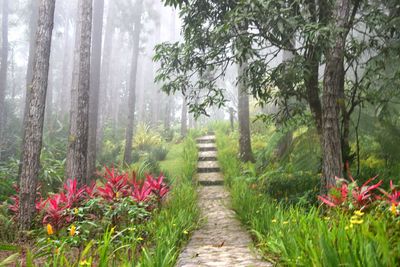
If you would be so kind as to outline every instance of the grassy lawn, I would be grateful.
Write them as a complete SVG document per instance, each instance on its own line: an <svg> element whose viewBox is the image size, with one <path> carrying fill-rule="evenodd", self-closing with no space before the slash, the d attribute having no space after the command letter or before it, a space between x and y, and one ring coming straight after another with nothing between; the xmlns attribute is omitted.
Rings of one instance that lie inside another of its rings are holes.
<svg viewBox="0 0 400 267"><path fill-rule="evenodd" d="M162 171L166 173L168 175L175 178L182 178L184 161L183 154L184 148L184 144L182 141L181 143L175 144L170 144L169 150L167 156L165 160L160 162L160 166Z"/></svg>

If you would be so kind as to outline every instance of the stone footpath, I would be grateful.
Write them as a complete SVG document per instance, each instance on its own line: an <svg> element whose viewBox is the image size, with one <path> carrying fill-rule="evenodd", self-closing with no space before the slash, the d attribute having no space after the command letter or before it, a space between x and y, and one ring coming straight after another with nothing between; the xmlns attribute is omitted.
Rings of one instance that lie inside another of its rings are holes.
<svg viewBox="0 0 400 267"><path fill-rule="evenodd" d="M250 248L251 243L251 238L235 217L235 213L229 208L230 204L230 199L229 194L225 189L223 185L224 179L219 167L217 160L217 153L215 143L215 136L210 135L197 139L199 150L199 157L197 181L200 185L199 190L199 204L204 222L200 229L194 232L187 246L182 252L178 259L177 263L177 267L217 266L226 266L230 267L243 266L272 266L270 263L260 260Z"/></svg>

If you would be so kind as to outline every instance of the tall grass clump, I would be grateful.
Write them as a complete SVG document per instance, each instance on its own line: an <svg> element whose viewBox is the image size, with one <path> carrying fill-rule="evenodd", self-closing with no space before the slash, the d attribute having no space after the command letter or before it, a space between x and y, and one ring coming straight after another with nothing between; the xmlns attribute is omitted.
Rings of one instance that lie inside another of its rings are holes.
<svg viewBox="0 0 400 267"><path fill-rule="evenodd" d="M196 168L198 155L198 151L194 137L190 134L184 141L182 157L183 157L182 176L182 178L191 181L193 177L196 172Z"/></svg>
<svg viewBox="0 0 400 267"><path fill-rule="evenodd" d="M216 131L216 143L218 151L217 158L218 156L218 161L224 174L225 180L228 186L230 185L233 178L240 176L240 162L238 158L238 142L235 133L231 133L230 135L226 135L223 131Z"/></svg>

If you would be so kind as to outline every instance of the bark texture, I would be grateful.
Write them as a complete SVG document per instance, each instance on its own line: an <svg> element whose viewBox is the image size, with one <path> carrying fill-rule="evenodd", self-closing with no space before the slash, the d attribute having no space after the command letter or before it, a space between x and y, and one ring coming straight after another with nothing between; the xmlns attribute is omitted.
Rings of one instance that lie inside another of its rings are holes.
<svg viewBox="0 0 400 267"><path fill-rule="evenodd" d="M73 88L74 92L71 97L71 110L68 151L67 154L67 163L66 174L67 178L76 178L81 185L87 182L87 160L88 138L89 104L90 78L90 63L91 41L92 15L92 0L79 0L79 21L77 31L78 35L76 39L76 54L74 68L75 75L74 76Z"/></svg>
<svg viewBox="0 0 400 267"><path fill-rule="evenodd" d="M139 53L140 35L142 26L141 23L141 18L143 6L143 0L139 0L137 4L137 11L134 22L133 45L130 79L128 97L128 122L126 131L125 142L124 158L124 162L130 164L132 161L132 143L133 133L135 114L136 92L136 83L138 59Z"/></svg>
<svg viewBox="0 0 400 267"><path fill-rule="evenodd" d="M40 165L40 156L42 145L42 138L48 78L50 54L54 15L55 0L42 0L40 5L38 27L36 33L36 44L33 65L33 73L31 85L27 90L30 90L28 102L27 113L24 132L24 142L22 162L22 167L20 179L20 195L19 226L21 230L29 230L31 226L32 221L35 211L35 204L37 181Z"/></svg>
<svg viewBox="0 0 400 267"><path fill-rule="evenodd" d="M26 136L25 135L25 129L24 125L27 118L29 103L29 95L28 95L30 91L33 73L33 64L35 49L35 37L37 28L38 12L37 0L32 0L30 5L31 13L30 19L29 36L29 48L28 63L26 77L26 91L24 97L25 97L24 102L25 103L23 111L22 132L22 137ZM20 178L22 169L23 153L20 153L20 160L18 174ZM21 149L23 150L24 144L24 139L22 139Z"/></svg>
<svg viewBox="0 0 400 267"><path fill-rule="evenodd" d="M9 4L8 0L3 0L2 11L3 12L2 17L2 42L1 55L0 78L0 160L1 158L1 153L3 149L3 132L5 127L6 119L5 99L7 87L7 78L8 56L8 28Z"/></svg>
<svg viewBox="0 0 400 267"><path fill-rule="evenodd" d="M335 184L335 176L342 177L342 156L340 132L339 122L340 116L340 93L344 80L344 60L345 42L348 31L345 30L350 14L350 0L339 0L335 2L334 21L338 29L334 36L334 43L332 47L326 51L326 64L323 85L323 107L322 118L323 134L322 138L323 144L323 177L321 185L321 191L326 192L327 188Z"/></svg>
<svg viewBox="0 0 400 267"><path fill-rule="evenodd" d="M250 116L249 111L249 98L246 87L243 81L239 81L238 86L238 110L239 132L239 153L240 159L244 162L250 161L254 161L251 145L250 127L249 116ZM245 63L238 66L238 77L242 77L243 74L246 67Z"/></svg>
<svg viewBox="0 0 400 267"><path fill-rule="evenodd" d="M103 19L104 9L104 0L94 0L93 13L92 53L91 62L90 86L89 125L89 134L88 153L87 164L88 178L91 178L95 172L96 168L96 151L97 129L100 83L102 40Z"/></svg>

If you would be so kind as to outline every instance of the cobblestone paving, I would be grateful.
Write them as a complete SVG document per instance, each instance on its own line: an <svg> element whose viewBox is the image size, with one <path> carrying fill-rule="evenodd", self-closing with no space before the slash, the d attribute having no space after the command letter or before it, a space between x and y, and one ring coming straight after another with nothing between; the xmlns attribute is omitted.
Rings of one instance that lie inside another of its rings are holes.
<svg viewBox="0 0 400 267"><path fill-rule="evenodd" d="M237 220L233 211L229 209L230 201L229 193L224 188L224 186L199 186L199 204L202 214L203 223L200 229L194 232L187 246L182 252L177 263L177 267L214 266L225 266L229 267L244 266L248 267L253 266L272 266L270 263L260 260L250 248L251 240L249 235ZM210 172L208 173L198 173L198 181L212 180L222 181L223 177L221 173ZM201 140L208 139L213 140L214 136L206 136ZM205 143L199 143L200 147Z"/></svg>

